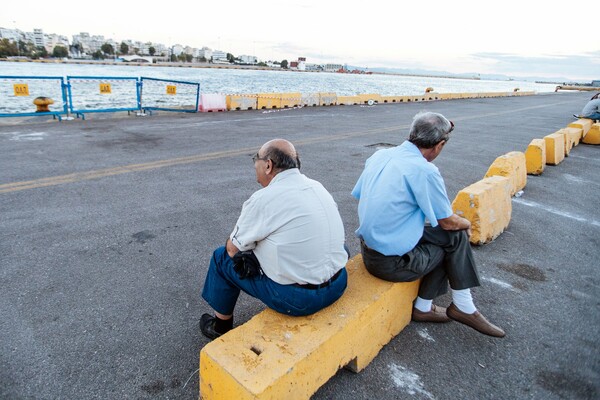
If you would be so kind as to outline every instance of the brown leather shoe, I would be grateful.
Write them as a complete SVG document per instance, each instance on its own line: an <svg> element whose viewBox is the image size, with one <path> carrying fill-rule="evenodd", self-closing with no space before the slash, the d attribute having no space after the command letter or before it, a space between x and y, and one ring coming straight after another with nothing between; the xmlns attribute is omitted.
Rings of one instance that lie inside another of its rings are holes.
<svg viewBox="0 0 600 400"><path fill-rule="evenodd" d="M452 302L446 311L448 317L454 320L462 323L484 334L495 337L505 337L505 332L501 328L491 323L478 311L472 314L468 314L460 311Z"/></svg>
<svg viewBox="0 0 600 400"><path fill-rule="evenodd" d="M419 322L432 322L439 323L450 322L451 320L446 314L446 308L432 305L431 311L427 312L423 312L413 307L412 316L412 321Z"/></svg>

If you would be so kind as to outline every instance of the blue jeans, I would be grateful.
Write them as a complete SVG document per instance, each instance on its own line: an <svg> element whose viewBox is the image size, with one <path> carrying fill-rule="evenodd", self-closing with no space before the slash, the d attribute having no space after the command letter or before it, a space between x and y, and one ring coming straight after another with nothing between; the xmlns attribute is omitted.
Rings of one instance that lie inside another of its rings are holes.
<svg viewBox="0 0 600 400"><path fill-rule="evenodd" d="M588 115L582 117L585 118L595 120L600 120L600 112L595 112L595 113Z"/></svg>
<svg viewBox="0 0 600 400"><path fill-rule="evenodd" d="M347 271L343 269L340 276L324 288L312 289L305 288L294 285L283 285L275 282L263 274L252 278L240 279L234 269L234 265L224 246L215 250L211 259L208 272L205 281L202 296L214 310L221 314L232 315L241 290L262 301L265 305L274 310L281 313L294 316L303 316L312 314L332 304L341 297L347 285Z"/></svg>

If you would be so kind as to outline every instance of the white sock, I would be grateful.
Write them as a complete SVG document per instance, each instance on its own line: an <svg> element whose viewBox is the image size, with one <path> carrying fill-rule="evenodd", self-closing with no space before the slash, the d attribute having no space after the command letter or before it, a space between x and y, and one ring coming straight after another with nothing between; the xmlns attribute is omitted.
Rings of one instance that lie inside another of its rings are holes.
<svg viewBox="0 0 600 400"><path fill-rule="evenodd" d="M421 297L417 297L416 302L415 300L414 308L418 309L418 310L423 312L427 312L431 311L432 305L432 300L422 299Z"/></svg>
<svg viewBox="0 0 600 400"><path fill-rule="evenodd" d="M471 294L470 289L456 290L452 289L452 300L455 306L461 311L468 314L472 314L477 310L473 302Z"/></svg>

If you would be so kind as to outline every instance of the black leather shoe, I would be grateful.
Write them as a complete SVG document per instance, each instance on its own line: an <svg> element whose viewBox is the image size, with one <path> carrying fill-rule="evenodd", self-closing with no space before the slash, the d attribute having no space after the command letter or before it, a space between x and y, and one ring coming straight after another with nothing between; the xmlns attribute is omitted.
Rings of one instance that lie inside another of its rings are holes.
<svg viewBox="0 0 600 400"><path fill-rule="evenodd" d="M206 313L202 315L202 316L199 322L200 329L203 334L210 339L213 340L219 337L226 332L221 333L216 331L215 329L216 317L212 316Z"/></svg>

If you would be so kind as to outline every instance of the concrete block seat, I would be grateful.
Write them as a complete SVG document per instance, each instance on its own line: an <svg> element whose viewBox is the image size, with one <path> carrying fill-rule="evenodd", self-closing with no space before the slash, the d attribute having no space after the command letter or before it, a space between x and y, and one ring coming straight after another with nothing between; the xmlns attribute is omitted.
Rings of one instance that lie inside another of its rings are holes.
<svg viewBox="0 0 600 400"><path fill-rule="evenodd" d="M384 346L411 321L412 304L418 293L419 281L407 283L392 283L375 278L366 271L361 256L357 255L347 262L348 286L342 298L326 309L307 317L291 317L266 309L247 322L206 345L200 352L200 397L206 399L307 399L344 366L357 373L367 366Z"/></svg>

